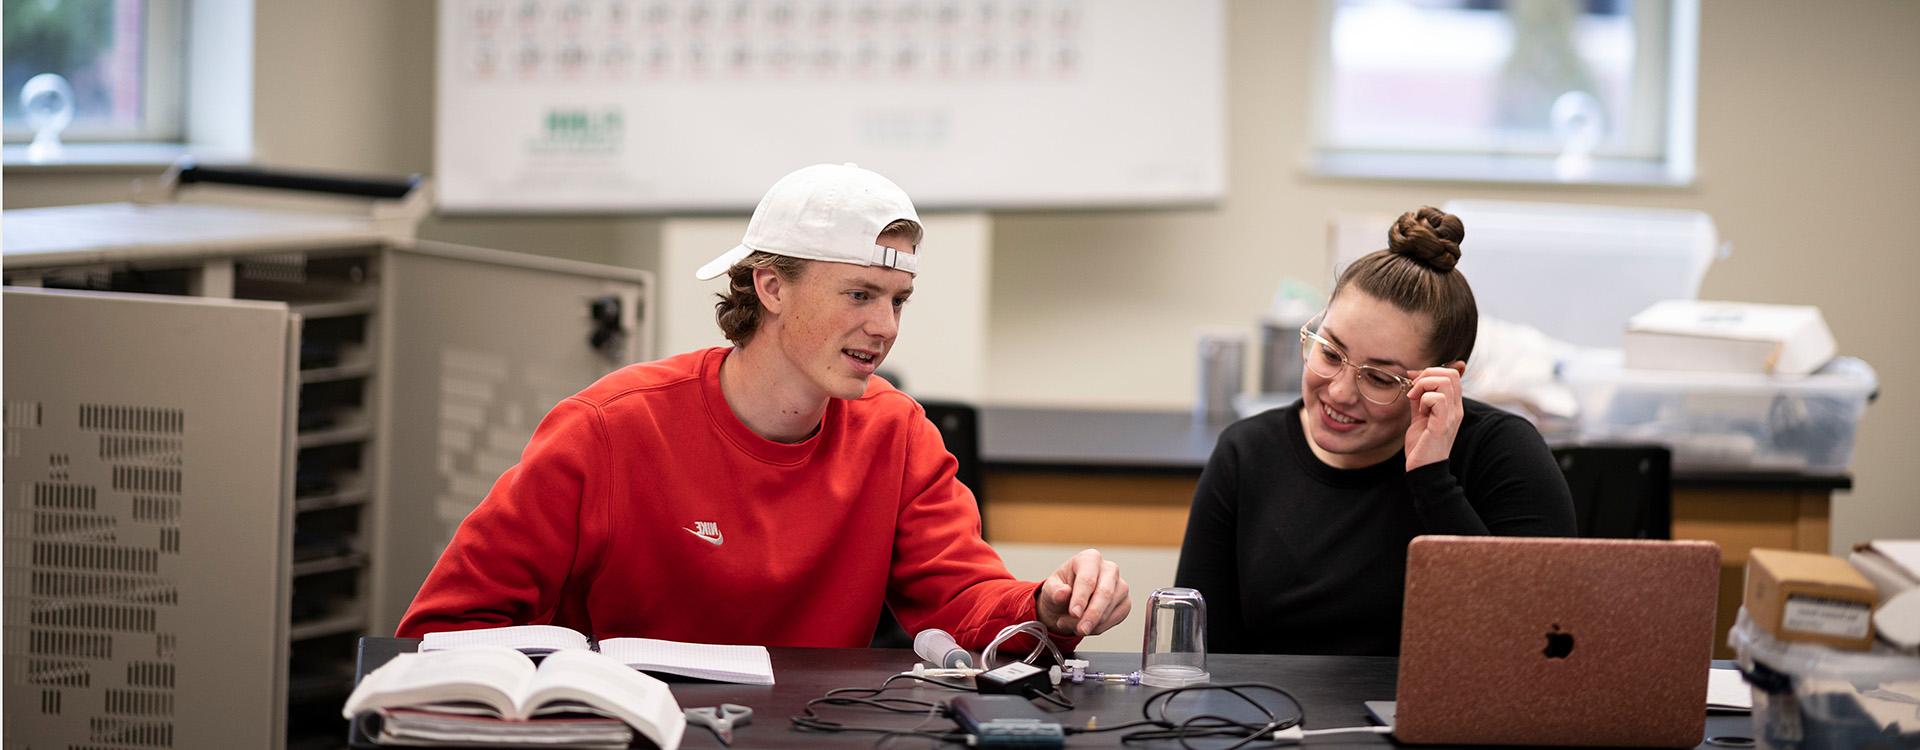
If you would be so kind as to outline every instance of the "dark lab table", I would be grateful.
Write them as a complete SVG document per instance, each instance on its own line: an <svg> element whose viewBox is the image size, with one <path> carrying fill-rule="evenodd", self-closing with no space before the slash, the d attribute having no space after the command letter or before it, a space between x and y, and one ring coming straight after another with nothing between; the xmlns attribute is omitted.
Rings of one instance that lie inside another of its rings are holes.
<svg viewBox="0 0 1920 750"><path fill-rule="evenodd" d="M736 702L754 708L753 723L735 729L733 748L870 747L878 735L804 732L794 729L787 718L800 713L805 703L835 688L877 686L890 674L910 668L918 659L908 650L770 648L777 685L757 686L702 682L673 682L672 691L683 708ZM1392 698L1398 663L1391 657L1290 656L1214 654L1207 661L1214 682L1266 682L1288 690L1304 704L1307 729L1366 725L1370 722L1362 701ZM1076 708L1059 714L1062 724L1083 725L1092 717L1102 726L1139 720L1142 703L1158 688L1090 683L1063 687ZM820 709L831 718L851 724L952 729L951 721L841 707ZM361 640L356 679L401 653L415 650L419 639L368 637ZM1306 748L1395 746L1385 735L1354 734L1311 738ZM1083 653L1097 671L1126 672L1139 668L1138 654ZM1746 715L1712 716L1707 719L1707 736L1747 736L1751 729ZM1069 736L1067 747L1119 747L1121 732ZM690 724L681 745L687 748L722 747L710 731ZM898 688L888 694L940 701L958 694L937 688ZM353 748L379 747L361 740L356 720ZM1137 747L1178 747L1171 741L1130 745ZM1238 701L1215 696L1207 699L1224 708ZM903 738L904 747L927 747Z"/></svg>

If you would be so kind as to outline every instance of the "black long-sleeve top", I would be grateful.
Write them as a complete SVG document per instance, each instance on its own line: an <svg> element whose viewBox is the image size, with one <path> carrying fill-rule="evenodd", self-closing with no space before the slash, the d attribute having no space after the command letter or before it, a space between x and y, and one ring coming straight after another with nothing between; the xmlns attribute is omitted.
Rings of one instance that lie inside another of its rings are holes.
<svg viewBox="0 0 1920 750"><path fill-rule="evenodd" d="M1333 469L1313 455L1300 422L1301 402L1238 421L1223 432L1200 479L1188 523L1174 584L1199 589L1208 605L1208 650L1223 653L1398 655L1407 544L1421 534L1536 536L1573 536L1576 532L1572 500L1563 476L1537 429L1520 417L1469 398L1448 460L1406 471L1404 451L1379 464L1361 469Z"/></svg>

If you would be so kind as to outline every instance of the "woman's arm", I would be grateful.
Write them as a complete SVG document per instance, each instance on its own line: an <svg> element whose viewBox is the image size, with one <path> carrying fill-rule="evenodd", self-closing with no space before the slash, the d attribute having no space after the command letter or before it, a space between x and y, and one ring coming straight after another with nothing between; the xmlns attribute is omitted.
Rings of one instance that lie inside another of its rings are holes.
<svg viewBox="0 0 1920 750"><path fill-rule="evenodd" d="M1425 465L1408 472L1406 477L1423 533L1436 534L1524 536L1573 536L1577 534L1570 492L1550 450L1533 426L1515 415L1489 414L1471 437L1472 445L1455 445L1453 459Z"/></svg>
<svg viewBox="0 0 1920 750"><path fill-rule="evenodd" d="M1201 476L1192 504L1173 585L1198 589L1208 604L1208 649L1222 653L1248 652L1248 639L1241 611L1237 545L1238 452L1234 447L1233 430L1228 430L1218 442Z"/></svg>

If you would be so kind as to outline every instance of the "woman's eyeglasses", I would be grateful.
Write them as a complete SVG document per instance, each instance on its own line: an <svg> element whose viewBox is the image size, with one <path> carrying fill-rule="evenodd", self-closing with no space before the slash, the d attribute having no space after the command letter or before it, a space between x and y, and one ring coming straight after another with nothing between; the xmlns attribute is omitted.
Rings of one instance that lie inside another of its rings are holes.
<svg viewBox="0 0 1920 750"><path fill-rule="evenodd" d="M1320 377L1332 379L1340 376L1346 368L1352 367L1357 373L1356 381L1360 394L1368 401L1381 406L1391 405L1410 391L1414 381L1406 377L1375 366L1355 363L1335 344L1322 337L1307 326L1300 328L1302 355L1308 369Z"/></svg>

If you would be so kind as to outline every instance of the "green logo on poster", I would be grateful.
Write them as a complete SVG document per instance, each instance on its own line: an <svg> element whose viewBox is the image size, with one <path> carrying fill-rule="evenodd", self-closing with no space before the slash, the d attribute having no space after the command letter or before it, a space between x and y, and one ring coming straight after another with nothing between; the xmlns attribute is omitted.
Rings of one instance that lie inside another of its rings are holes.
<svg viewBox="0 0 1920 750"><path fill-rule="evenodd" d="M553 108L546 111L541 132L529 145L532 151L543 153L604 154L618 153L624 137L624 117L618 109L610 108L599 110L576 108Z"/></svg>

